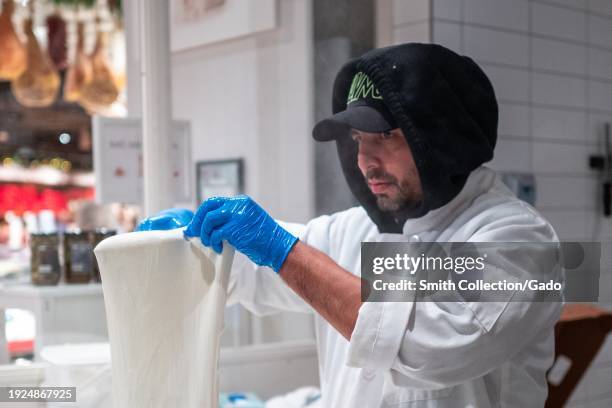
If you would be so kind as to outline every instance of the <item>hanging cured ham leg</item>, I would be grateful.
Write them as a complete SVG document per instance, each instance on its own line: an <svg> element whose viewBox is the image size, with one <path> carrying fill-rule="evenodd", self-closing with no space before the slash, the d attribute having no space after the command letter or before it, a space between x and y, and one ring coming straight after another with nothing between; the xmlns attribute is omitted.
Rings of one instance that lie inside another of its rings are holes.
<svg viewBox="0 0 612 408"><path fill-rule="evenodd" d="M46 21L47 25L48 53L55 66L59 70L63 70L68 67L67 44L67 32L66 23L59 12L56 9L55 12L47 17Z"/></svg>
<svg viewBox="0 0 612 408"><path fill-rule="evenodd" d="M24 46L20 41L15 32L13 24L11 19L14 11L14 5L13 0L2 0L2 11L0 15L0 79L8 80L12 80L18 77L24 71L26 64L26 54Z"/></svg>
<svg viewBox="0 0 612 408"><path fill-rule="evenodd" d="M107 59L107 33L99 30L97 36L95 48L91 58L93 70L93 76L91 81L85 83L82 89L79 102L83 106L91 113L96 113L108 107L117 100L119 93L114 77Z"/></svg>
<svg viewBox="0 0 612 408"><path fill-rule="evenodd" d="M44 107L52 104L57 96L60 85L60 77L48 55L42 51L33 32L33 27L32 18L29 18L25 21L24 30L27 36L27 63L25 71L14 80L11 85L14 94L19 103L28 107Z"/></svg>
<svg viewBox="0 0 612 408"><path fill-rule="evenodd" d="M77 30L77 44L74 62L69 68L67 72L63 92L64 100L72 102L77 102L79 99L81 94L81 90L85 84L91 80L92 76L92 70L91 61L85 52L84 47L84 23L78 23Z"/></svg>

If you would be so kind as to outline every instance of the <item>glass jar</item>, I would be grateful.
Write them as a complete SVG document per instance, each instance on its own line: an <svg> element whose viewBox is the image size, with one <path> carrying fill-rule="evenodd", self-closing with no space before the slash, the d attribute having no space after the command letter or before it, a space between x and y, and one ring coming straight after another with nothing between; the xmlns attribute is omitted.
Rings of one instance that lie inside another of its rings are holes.
<svg viewBox="0 0 612 408"><path fill-rule="evenodd" d="M96 249L95 248L99 243L105 239L110 237L116 235L116 231L108 229L98 229L93 232L92 237L92 248ZM101 282L101 278L97 260L94 255L93 268L93 280L96 282Z"/></svg>
<svg viewBox="0 0 612 408"><path fill-rule="evenodd" d="M56 233L43 234L41 233L31 235L30 241L31 251L31 280L34 285L56 285L59 281L61 277L61 269L59 257L59 235Z"/></svg>
<svg viewBox="0 0 612 408"><path fill-rule="evenodd" d="M63 252L65 272L65 279L66 283L85 283L89 282L93 274L93 249L90 237L90 233L78 231L64 233L63 245Z"/></svg>

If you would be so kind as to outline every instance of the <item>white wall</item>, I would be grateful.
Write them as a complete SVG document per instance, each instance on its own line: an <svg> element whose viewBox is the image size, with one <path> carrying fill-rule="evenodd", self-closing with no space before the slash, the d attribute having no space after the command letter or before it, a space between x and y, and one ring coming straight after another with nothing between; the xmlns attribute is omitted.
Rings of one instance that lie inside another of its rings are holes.
<svg viewBox="0 0 612 408"><path fill-rule="evenodd" d="M537 207L554 226L562 240L602 241L602 273L600 283L601 298L612 301L612 219L602 217L600 183L597 173L588 168L588 154L603 153L603 123L612 121L612 1L606 0L379 0L379 22L388 28L378 33L379 44L410 42L436 42L471 57L483 68L493 83L500 107L499 137L494 159L489 165L500 171L534 173L537 181ZM607 342L574 396L570 407L612 407L612 335Z"/></svg>

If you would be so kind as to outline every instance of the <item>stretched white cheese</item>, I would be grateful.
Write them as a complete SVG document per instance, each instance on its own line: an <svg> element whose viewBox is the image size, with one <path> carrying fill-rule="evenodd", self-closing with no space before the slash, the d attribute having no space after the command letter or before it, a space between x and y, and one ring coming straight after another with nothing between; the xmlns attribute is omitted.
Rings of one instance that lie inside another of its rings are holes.
<svg viewBox="0 0 612 408"><path fill-rule="evenodd" d="M137 232L115 236L105 240L94 249L100 267L111 349L113 399L115 408L168 407L218 407L218 358L229 274L234 250L225 243L222 256L194 241L185 241L181 229L167 231Z"/></svg>

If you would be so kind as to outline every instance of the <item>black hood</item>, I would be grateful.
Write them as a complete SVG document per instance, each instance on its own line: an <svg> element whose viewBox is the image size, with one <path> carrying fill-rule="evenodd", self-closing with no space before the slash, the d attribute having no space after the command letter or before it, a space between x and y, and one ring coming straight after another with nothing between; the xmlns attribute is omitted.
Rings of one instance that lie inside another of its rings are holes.
<svg viewBox="0 0 612 408"><path fill-rule="evenodd" d="M492 159L497 136L498 108L492 85L481 69L468 57L459 55L439 45L410 43L373 50L345 64L336 77L333 92L333 114L343 111L347 108L347 98L353 77L359 72L365 73L377 87L387 108L404 134L411 149L421 180L424 198L421 204L407 216L411 218L419 217L448 203L460 192L471 172L482 164ZM381 211L357 165L357 145L349 136L347 126L340 126L325 129L334 135L344 175L352 192L378 227L381 233L402 233L403 221L397 221L390 213Z"/></svg>

